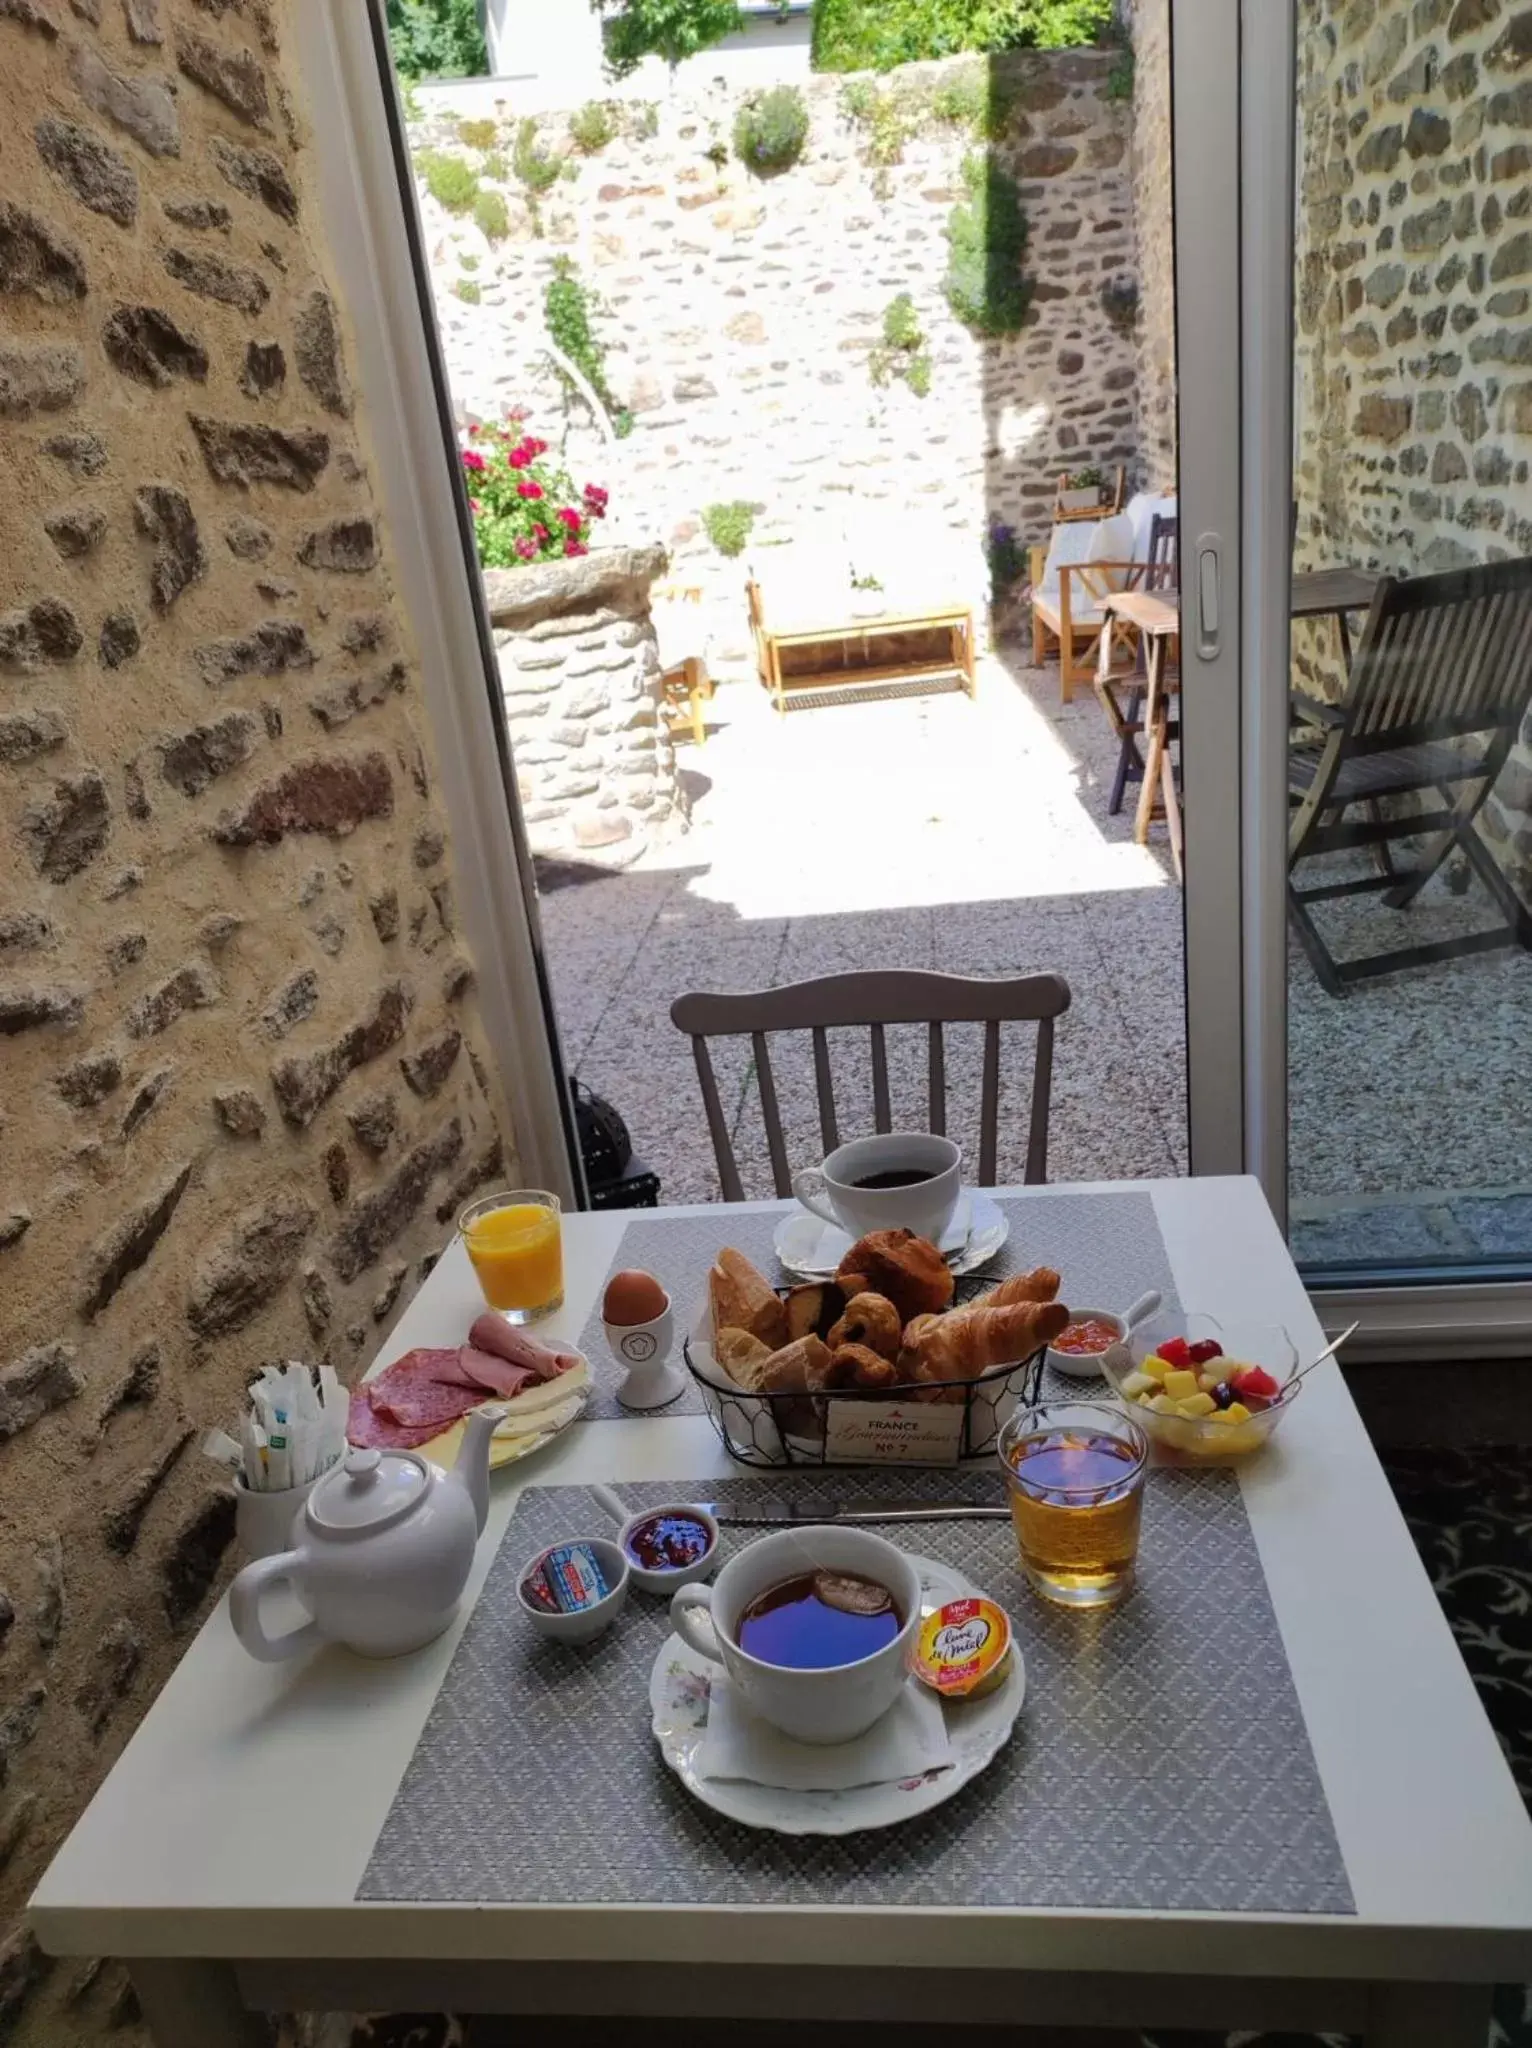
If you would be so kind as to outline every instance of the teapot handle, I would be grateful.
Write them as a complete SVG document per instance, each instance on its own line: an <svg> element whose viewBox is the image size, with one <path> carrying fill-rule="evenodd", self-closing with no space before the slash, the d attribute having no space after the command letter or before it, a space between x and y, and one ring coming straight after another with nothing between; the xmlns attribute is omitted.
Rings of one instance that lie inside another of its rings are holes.
<svg viewBox="0 0 1532 2048"><path fill-rule="evenodd" d="M260 1598L270 1586L287 1581L297 1593L303 1554L290 1551L250 1563L237 1575L230 1589L230 1618L236 1636L247 1652L259 1661L274 1663L287 1660L325 1640L316 1620L275 1636L268 1634L260 1615Z"/></svg>

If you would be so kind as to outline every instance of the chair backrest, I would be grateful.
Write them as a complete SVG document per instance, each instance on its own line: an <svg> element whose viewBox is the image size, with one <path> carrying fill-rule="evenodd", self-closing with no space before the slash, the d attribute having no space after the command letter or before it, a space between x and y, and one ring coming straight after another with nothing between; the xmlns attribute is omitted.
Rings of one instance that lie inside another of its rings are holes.
<svg viewBox="0 0 1532 2048"><path fill-rule="evenodd" d="M1147 552L1147 563L1143 586L1147 590L1178 587L1178 517L1174 515L1155 514L1151 521Z"/></svg>
<svg viewBox="0 0 1532 2048"><path fill-rule="evenodd" d="M1464 567L1404 582L1385 577L1377 587L1353 661L1342 711L1342 745L1348 753L1367 753L1496 730L1516 735L1532 697L1532 557Z"/></svg>
<svg viewBox="0 0 1532 2048"><path fill-rule="evenodd" d="M791 1178L769 1044L771 1032L808 1030L811 1035L821 1138L826 1154L840 1143L827 1032L844 1027L869 1030L874 1121L878 1133L893 1130L885 1030L890 1025L925 1024L928 1035L927 1129L944 1135L947 1109L945 1024L984 1024L978 1183L994 1184L998 1141L1000 1029L1005 1021L1037 1024L1025 1178L1029 1184L1046 1180L1054 1023L1072 1001L1068 982L1053 973L988 981L911 969L848 973L752 993L691 993L678 998L671 1007L672 1022L690 1037L725 1200L744 1200L736 1157L707 1042L709 1037L750 1037L776 1194L791 1195Z"/></svg>

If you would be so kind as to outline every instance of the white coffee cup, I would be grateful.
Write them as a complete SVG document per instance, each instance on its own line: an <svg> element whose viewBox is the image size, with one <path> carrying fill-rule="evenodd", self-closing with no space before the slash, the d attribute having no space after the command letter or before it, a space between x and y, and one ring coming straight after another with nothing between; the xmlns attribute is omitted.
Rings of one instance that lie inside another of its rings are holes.
<svg viewBox="0 0 1532 2048"><path fill-rule="evenodd" d="M811 1525L758 1539L729 1559L711 1586L695 1584L678 1589L669 1608L673 1625L696 1654L722 1664L749 1709L795 1740L819 1745L849 1741L865 1732L895 1703L905 1683L920 1622L920 1577L907 1556L887 1540L862 1529ZM817 1669L796 1669L768 1664L744 1651L737 1640L741 1618L751 1602L767 1590L815 1568L846 1571L887 1587L904 1622L897 1635L874 1653L851 1664Z"/></svg>
<svg viewBox="0 0 1532 2048"><path fill-rule="evenodd" d="M962 1150L948 1138L926 1133L890 1133L853 1140L831 1152L820 1167L802 1170L793 1177L794 1194L806 1209L857 1237L872 1231L904 1227L937 1244L950 1222L961 1191ZM867 1188L856 1184L879 1174L917 1170L928 1177L913 1184L890 1188Z"/></svg>

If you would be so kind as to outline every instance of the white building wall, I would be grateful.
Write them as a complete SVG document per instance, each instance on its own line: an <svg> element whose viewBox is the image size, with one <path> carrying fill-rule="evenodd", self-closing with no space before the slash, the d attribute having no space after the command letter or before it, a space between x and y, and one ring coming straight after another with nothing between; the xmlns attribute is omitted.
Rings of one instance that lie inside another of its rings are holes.
<svg viewBox="0 0 1532 2048"><path fill-rule="evenodd" d="M811 0L741 0L745 29L676 68L674 74L660 59L648 59L632 76L616 85L605 76L599 17L587 0L488 0L487 37L493 74L503 89L492 97L511 100L518 111L532 112L573 106L601 96L662 100L673 92L693 95L718 81L734 91L804 80L810 75Z"/></svg>

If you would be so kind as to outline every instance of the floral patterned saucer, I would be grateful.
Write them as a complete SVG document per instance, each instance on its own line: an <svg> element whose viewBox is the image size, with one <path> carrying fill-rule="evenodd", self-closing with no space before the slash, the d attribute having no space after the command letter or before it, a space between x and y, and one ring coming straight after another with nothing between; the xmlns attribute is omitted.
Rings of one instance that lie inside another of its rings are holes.
<svg viewBox="0 0 1532 2048"><path fill-rule="evenodd" d="M708 1710L710 1665L673 1633L662 1646L651 1672L650 1691L653 1730L665 1760L694 1798L740 1824L790 1835L839 1835L896 1824L945 1803L990 1763L1009 1737L1025 1697L1025 1669L1019 1644L1013 1647L1011 1665L1003 1685L982 1699L943 1706L955 1763L912 1779L830 1792L803 1792L738 1780L706 1780L698 1770ZM914 1555L911 1560L921 1576L923 1605L936 1607L979 1591L963 1575L934 1560Z"/></svg>

